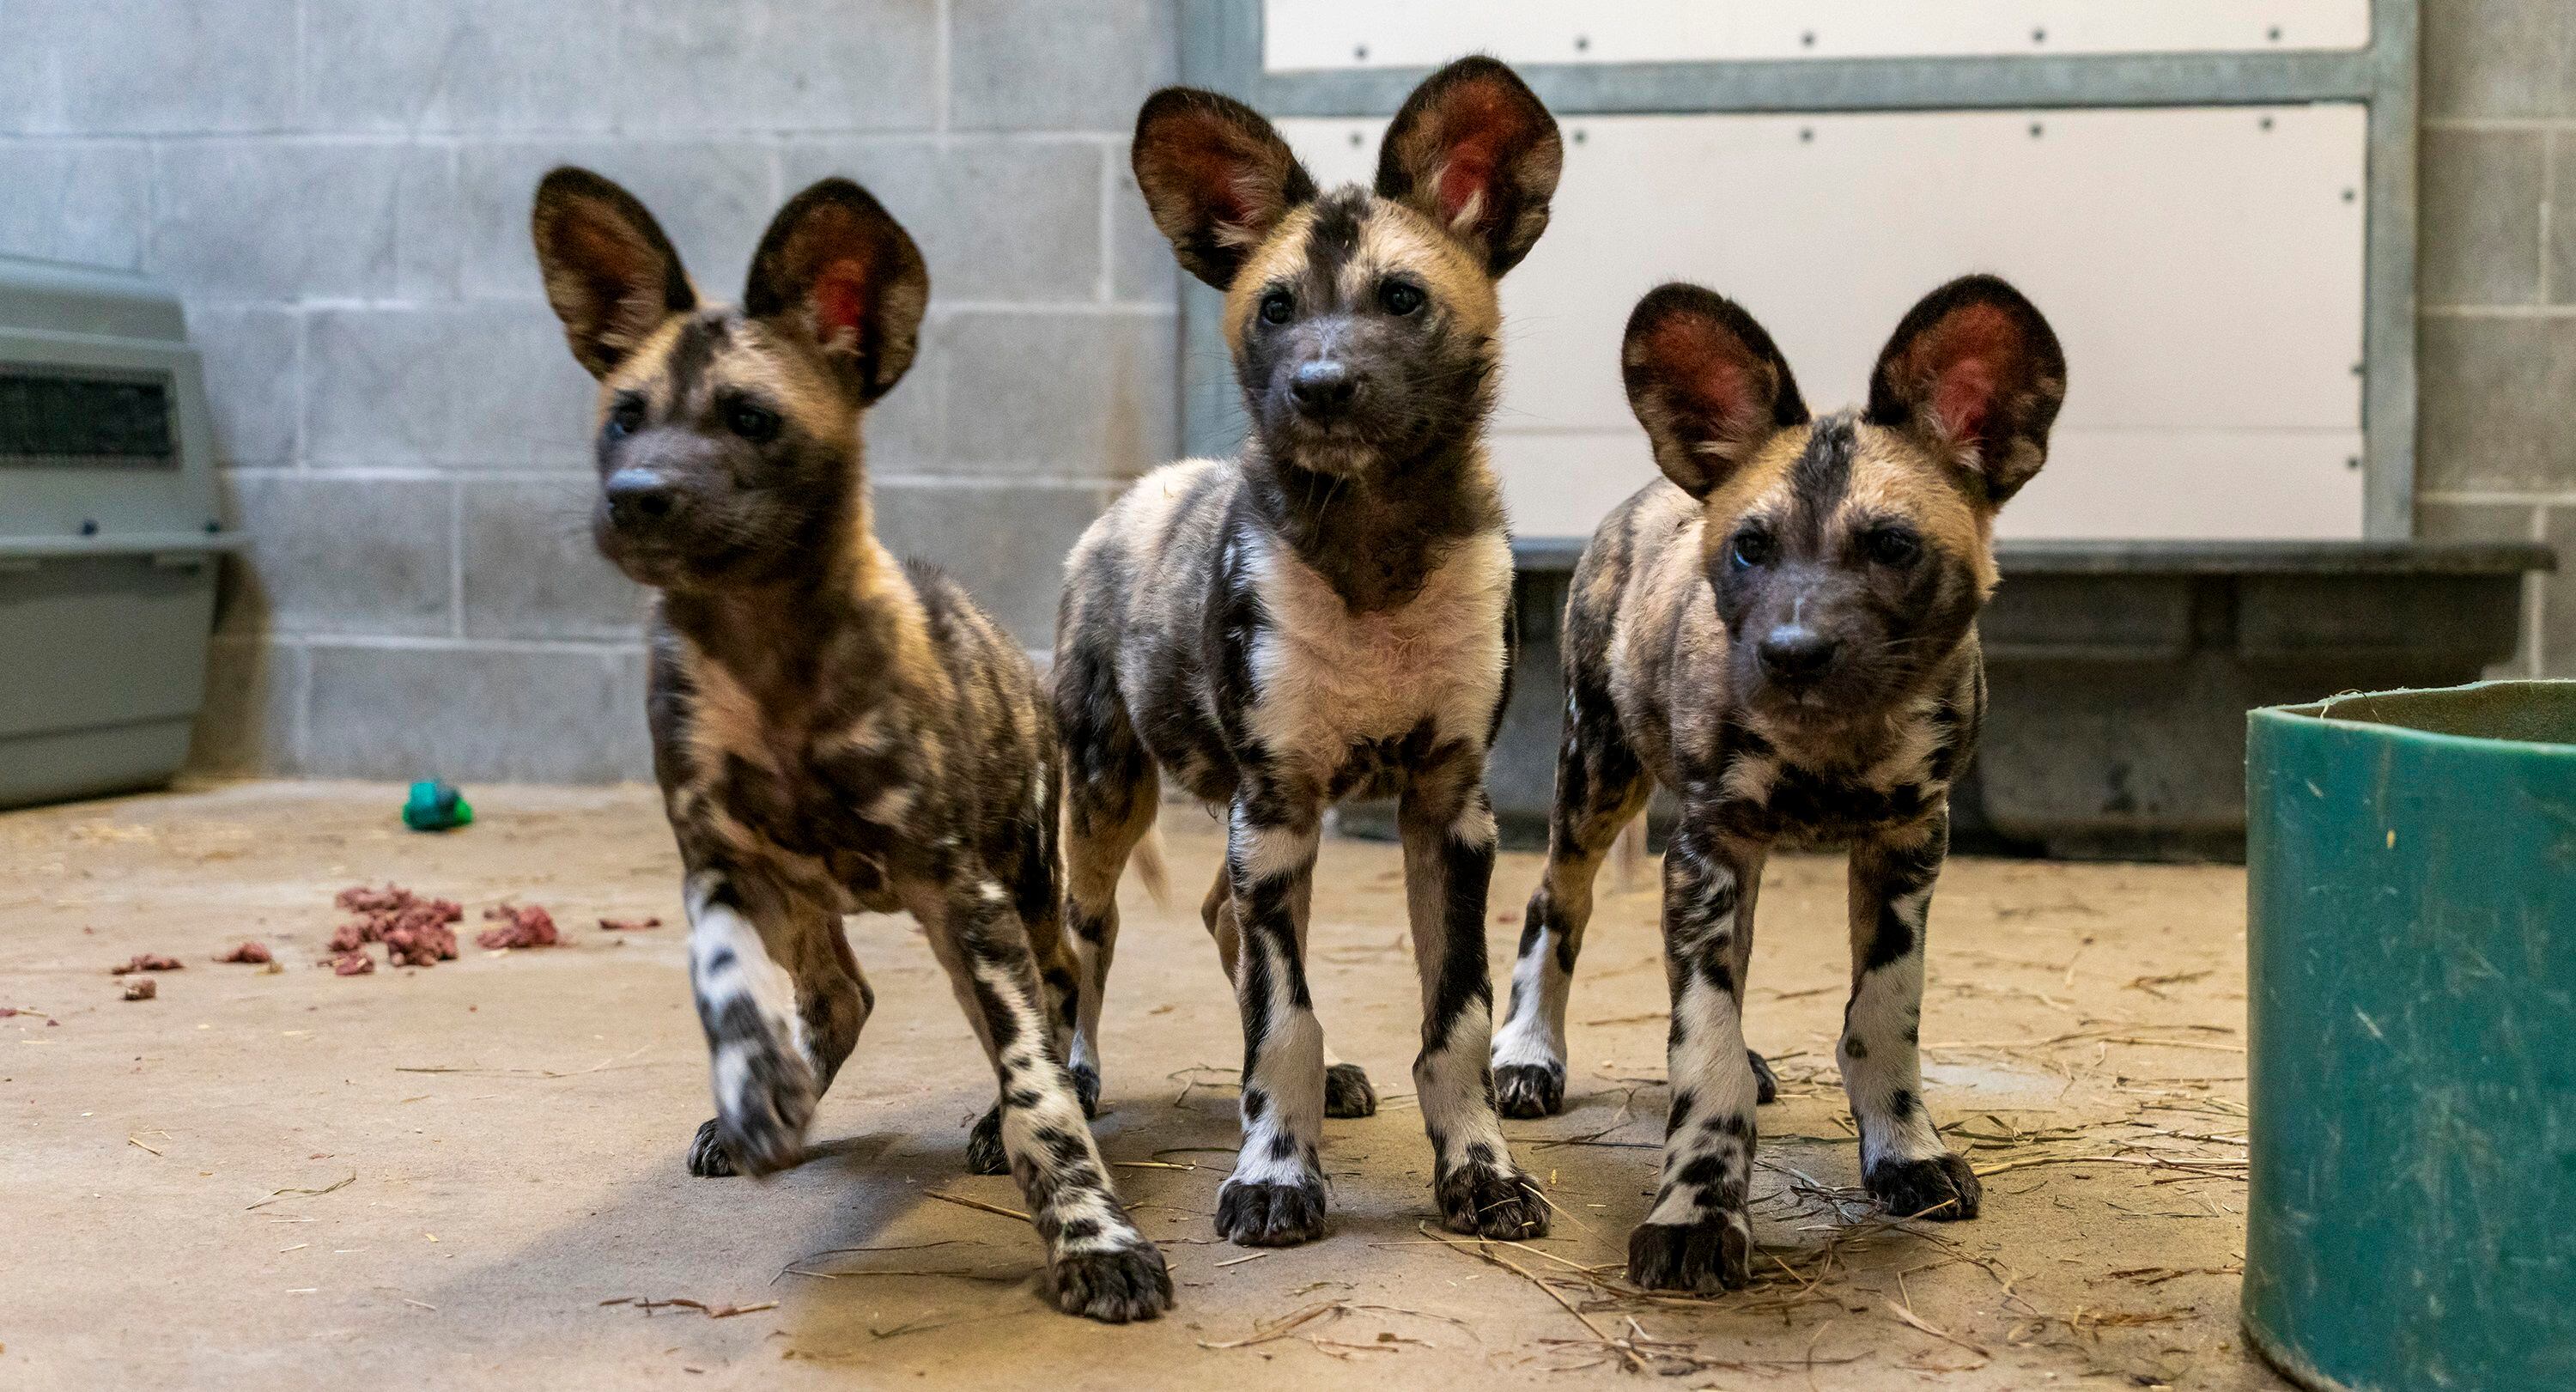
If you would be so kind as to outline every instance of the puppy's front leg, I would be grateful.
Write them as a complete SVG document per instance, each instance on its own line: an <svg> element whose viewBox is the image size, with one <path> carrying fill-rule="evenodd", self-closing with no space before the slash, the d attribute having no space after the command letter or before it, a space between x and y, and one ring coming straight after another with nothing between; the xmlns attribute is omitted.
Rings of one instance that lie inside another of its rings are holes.
<svg viewBox="0 0 2576 1392"><path fill-rule="evenodd" d="M1742 1033L1743 963L1764 854L1763 847L1718 837L1705 816L1686 805L1665 857L1663 916L1667 974L1672 1003L1667 1062L1671 1099L1660 1180L1647 1220L1631 1233L1629 1278L1642 1287L1710 1292L1742 1286L1750 1279L1749 1179L1755 1143L1758 1085Z"/></svg>
<svg viewBox="0 0 2576 1392"><path fill-rule="evenodd" d="M1512 1161L1496 1115L1490 1067L1492 1008L1484 919L1496 851L1496 824L1480 778L1481 751L1461 752L1445 766L1416 775L1399 803L1399 826L1405 854L1408 907L1423 998L1422 1049L1412 1070L1427 1131L1435 1149L1434 1192L1446 1226L1455 1231L1505 1239L1537 1238L1548 1230L1548 1209L1536 1186Z"/></svg>
<svg viewBox="0 0 2576 1392"><path fill-rule="evenodd" d="M1234 977L1245 1042L1240 1109L1244 1139L1235 1170L1219 1191L1218 1236L1249 1246L1293 1245L1322 1235L1326 1200L1318 1155L1325 1088L1322 1034L1309 995L1298 918L1307 898L1319 841L1320 799L1248 783L1232 805L1227 852L1228 890L1239 935Z"/></svg>
<svg viewBox="0 0 2576 1392"><path fill-rule="evenodd" d="M1852 1111L1860 1127L1864 1183L1870 1193L1896 1215L1946 1221L1978 1217L1982 1187L1967 1162L1947 1148L1921 1099L1919 1040L1928 905L1948 847L1947 809L1919 824L1854 846L1850 855L1849 901L1853 986L1836 1055Z"/></svg>
<svg viewBox="0 0 2576 1392"><path fill-rule="evenodd" d="M926 892L911 903L998 1077L1000 1144L1047 1248L1053 1298L1062 1311L1113 1323L1153 1317L1171 1306L1172 1287L1160 1252L1135 1228L1116 1199L1046 1012L1027 933L997 878L967 870L935 894Z"/></svg>
<svg viewBox="0 0 2576 1392"><path fill-rule="evenodd" d="M706 868L688 877L684 899L691 923L690 960L695 1003L709 1044L717 1116L701 1126L688 1158L690 1171L700 1176L770 1173L796 1163L815 1103L851 1051L874 1002L840 929L836 914L726 868Z"/></svg>

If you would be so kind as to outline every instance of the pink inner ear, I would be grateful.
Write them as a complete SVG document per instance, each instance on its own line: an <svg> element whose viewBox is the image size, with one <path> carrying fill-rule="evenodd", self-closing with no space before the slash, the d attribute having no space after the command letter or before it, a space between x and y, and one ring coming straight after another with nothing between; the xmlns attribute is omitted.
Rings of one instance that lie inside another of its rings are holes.
<svg viewBox="0 0 2576 1392"><path fill-rule="evenodd" d="M846 334L854 341L867 310L867 276L864 264L852 258L829 263L818 272L810 296L811 311L814 317L816 337L827 346L834 346Z"/></svg>
<svg viewBox="0 0 2576 1392"><path fill-rule="evenodd" d="M1469 144L1454 148L1440 173L1436 194L1444 223L1453 223L1467 206L1490 187L1493 181L1494 163L1489 146Z"/></svg>
<svg viewBox="0 0 2576 1392"><path fill-rule="evenodd" d="M1933 413L1950 436L1960 441L1979 438L1997 391L1996 375L1981 358L1968 358L1948 364L1935 384L1932 400Z"/></svg>
<svg viewBox="0 0 2576 1392"><path fill-rule="evenodd" d="M1753 379L1750 367L1711 332L1708 325L1678 316L1656 329L1647 349L1653 360L1670 364L1685 402L1705 415L1720 434L1732 437L1747 433L1754 423Z"/></svg>

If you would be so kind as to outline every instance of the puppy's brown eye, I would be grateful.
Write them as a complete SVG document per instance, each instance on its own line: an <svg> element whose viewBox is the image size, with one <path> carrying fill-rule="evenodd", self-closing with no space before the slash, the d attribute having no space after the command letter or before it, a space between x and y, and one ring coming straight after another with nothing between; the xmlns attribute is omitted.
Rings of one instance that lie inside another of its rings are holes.
<svg viewBox="0 0 2576 1392"><path fill-rule="evenodd" d="M646 420L646 407L641 399L630 395L618 398L611 408L605 424L605 433L612 439L624 437L641 428Z"/></svg>
<svg viewBox="0 0 2576 1392"><path fill-rule="evenodd" d="M726 414L727 427L740 437L752 443L764 443L777 437L780 426L779 417L773 412L747 401L737 401L728 408Z"/></svg>
<svg viewBox="0 0 2576 1392"><path fill-rule="evenodd" d="M1901 528L1888 527L1872 530L1863 537L1863 547L1873 561L1886 566L1901 566L1909 564L1920 555L1920 542L1911 532Z"/></svg>
<svg viewBox="0 0 2576 1392"><path fill-rule="evenodd" d="M1260 315L1265 324L1280 325L1289 322L1294 312L1294 301L1292 295L1284 290L1274 290L1264 297L1260 305Z"/></svg>
<svg viewBox="0 0 2576 1392"><path fill-rule="evenodd" d="M1750 568L1767 564L1774 557L1776 550L1774 539L1768 532L1757 529L1748 529L1737 534L1732 543L1731 559L1738 568Z"/></svg>
<svg viewBox="0 0 2576 1392"><path fill-rule="evenodd" d="M1380 304L1387 313L1400 317L1412 314L1423 306L1426 297L1420 288L1402 281L1388 281L1382 285L1379 294Z"/></svg>

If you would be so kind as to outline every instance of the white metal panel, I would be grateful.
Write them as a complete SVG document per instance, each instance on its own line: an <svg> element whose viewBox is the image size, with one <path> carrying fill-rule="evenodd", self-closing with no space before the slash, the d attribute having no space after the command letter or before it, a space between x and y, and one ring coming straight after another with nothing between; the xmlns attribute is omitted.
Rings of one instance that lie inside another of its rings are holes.
<svg viewBox="0 0 2576 1392"><path fill-rule="evenodd" d="M1907 307L1945 279L1980 269L2010 278L2048 313L2068 352L2071 387L2048 469L2004 514L2004 534L2056 538L2359 538L2365 485L2360 468L2365 110L2356 106L2059 112L1581 118L1567 121L1567 164L1547 236L1505 283L1505 382L1495 441L1517 527L1525 535L1581 535L1653 470L1620 386L1616 353L1627 313L1646 290L1667 279L1692 279L1739 300L1772 331L1818 410L1859 401L1874 357ZM1281 128L1324 184L1367 179L1384 121L1288 120Z"/></svg>
<svg viewBox="0 0 2576 1392"><path fill-rule="evenodd" d="M2359 49L2370 42L2369 0L1596 0L1578 5L1546 0L1265 0L1264 64L1271 71L1433 66L1467 52L1487 52L1514 63L1598 63L1825 58L1868 58Z"/></svg>

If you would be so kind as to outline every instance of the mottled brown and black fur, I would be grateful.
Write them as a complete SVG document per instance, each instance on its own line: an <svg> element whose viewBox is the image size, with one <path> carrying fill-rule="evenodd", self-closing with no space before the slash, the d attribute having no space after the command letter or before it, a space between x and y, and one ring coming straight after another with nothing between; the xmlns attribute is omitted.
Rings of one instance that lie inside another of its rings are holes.
<svg viewBox="0 0 2576 1392"><path fill-rule="evenodd" d="M654 219L622 189L588 172L563 168L539 185L532 225L546 288L577 358L600 379L596 537L607 558L654 591L649 703L657 775L684 865L693 989L710 1048L717 1116L701 1127L688 1162L696 1175L763 1174L797 1162L814 1105L854 1046L874 999L840 925L850 911L909 912L921 923L999 1077L1000 1099L971 1148L1018 1178L1047 1247L1055 1297L1064 1310L1114 1322L1153 1316L1171 1303L1164 1262L1119 1208L1064 1057L1079 986L1059 930L1059 769L1054 729L1024 652L955 584L929 567L895 562L871 531L859 419L911 363L928 277L914 244L868 193L844 180L825 180L791 200L762 239L740 309L702 305Z"/></svg>
<svg viewBox="0 0 2576 1392"><path fill-rule="evenodd" d="M1745 1282L1751 1245L1746 1210L1757 1098L1767 1095L1768 1071L1743 1045L1741 1006L1761 870L1772 846L1848 846L1852 989L1837 1055L1860 1134L1865 1185L1894 1213L1940 1219L1974 1218L1981 1198L1974 1172L1945 1146L1923 1104L1917 1051L1927 906L1948 846L1948 786L1974 747L1986 700L1974 619L1998 580L1990 542L1995 511L2040 468L2065 385L2065 361L2046 322L2022 295L1993 277L1966 277L1931 294L1902 321L1876 366L1867 409L1811 419L1788 367L1763 329L1733 303L1692 285L1668 285L1646 296L1631 316L1622 353L1629 396L1665 474L1601 523L1577 568L1562 634L1569 699L1544 880L1528 906L1508 1017L1493 1050L1504 1111L1528 1117L1562 1107L1567 996L1603 855L1660 782L1682 805L1665 859L1663 919L1673 1007L1668 1062L1672 1099L1660 1184L1647 1220L1631 1236L1629 1276L1642 1286L1712 1290Z"/></svg>
<svg viewBox="0 0 2576 1392"><path fill-rule="evenodd" d="M1375 1100L1358 1068L1328 1064L1303 965L1307 908L1324 810L1345 795L1396 796L1425 1014L1414 1078L1436 1154L1434 1193L1445 1220L1458 1230L1515 1238L1545 1231L1545 1202L1507 1154L1485 1069L1492 1003L1482 925L1495 848L1483 768L1509 678L1511 561L1497 484L1481 439L1494 398L1500 316L1495 284L1543 231L1562 153L1553 118L1505 66L1469 58L1426 79L1389 126L1374 187L1320 191L1265 119L1215 93L1170 88L1147 101L1138 119L1134 167L1151 213L1185 267L1227 293L1222 322L1252 429L1239 460L1179 462L1144 479L1092 526L1073 554L1058 631L1055 703L1068 757L1068 928L1085 973L1076 1067L1097 1067L1096 1016L1117 934L1115 889L1132 850L1151 828L1163 779L1229 812L1228 859L1204 906L1243 1016L1243 1149L1219 1199L1218 1233L1245 1244L1292 1244L1321 1234L1326 1196L1317 1151L1323 1116L1365 1114Z"/></svg>

